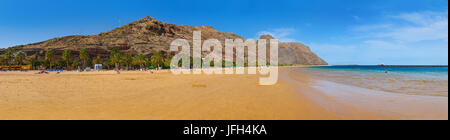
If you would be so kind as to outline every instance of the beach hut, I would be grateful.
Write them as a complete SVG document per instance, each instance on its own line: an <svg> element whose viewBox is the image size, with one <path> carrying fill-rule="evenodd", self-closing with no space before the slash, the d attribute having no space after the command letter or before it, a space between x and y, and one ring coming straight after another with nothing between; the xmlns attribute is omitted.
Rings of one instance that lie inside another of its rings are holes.
<svg viewBox="0 0 450 140"><path fill-rule="evenodd" d="M99 70L103 69L102 64L95 64L94 67L95 70Z"/></svg>

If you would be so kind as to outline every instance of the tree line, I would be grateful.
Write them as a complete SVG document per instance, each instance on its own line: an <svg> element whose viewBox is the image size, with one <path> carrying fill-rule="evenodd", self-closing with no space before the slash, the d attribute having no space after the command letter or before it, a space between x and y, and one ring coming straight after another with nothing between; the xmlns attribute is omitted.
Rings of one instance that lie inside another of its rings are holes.
<svg viewBox="0 0 450 140"><path fill-rule="evenodd" d="M102 64L103 68L110 69L123 69L130 70L135 69L158 68L169 68L172 57L170 56L165 56L161 51L157 51L149 58L142 54L138 54L134 56L129 53L122 54L117 47L111 50L108 59L103 59L99 56L90 56L88 49L83 48L85 49L81 49L78 57L74 57L71 50L64 50L62 55L60 57L56 57L55 50L49 50L45 52L45 58L42 60L37 60L35 56L29 57L27 58L24 52L17 52L15 55L12 51L8 51L2 56L0 56L0 65L8 66L15 65L31 65L32 70L43 69L65 69L67 70L84 69L88 67L92 67L96 64Z"/></svg>

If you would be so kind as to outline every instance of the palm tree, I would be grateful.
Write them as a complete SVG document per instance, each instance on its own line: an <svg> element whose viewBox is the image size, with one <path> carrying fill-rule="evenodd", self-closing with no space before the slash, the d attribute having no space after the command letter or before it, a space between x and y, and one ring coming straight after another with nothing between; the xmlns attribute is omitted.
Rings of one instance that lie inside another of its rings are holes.
<svg viewBox="0 0 450 140"><path fill-rule="evenodd" d="M129 70L129 68L132 62L133 62L133 58L132 58L131 54L128 54L128 53L123 56L123 61L126 66L126 70Z"/></svg>
<svg viewBox="0 0 450 140"><path fill-rule="evenodd" d="M151 62L150 58L145 58L145 67L150 67L151 66Z"/></svg>
<svg viewBox="0 0 450 140"><path fill-rule="evenodd" d="M34 70L35 70L35 66L37 66L35 64L37 60L36 57L36 55L32 55L28 60L29 64L31 65L31 69Z"/></svg>
<svg viewBox="0 0 450 140"><path fill-rule="evenodd" d="M93 61L94 64L103 64L102 60L101 60L100 56L97 56Z"/></svg>
<svg viewBox="0 0 450 140"><path fill-rule="evenodd" d="M111 64L112 62L115 66L115 69L118 70L120 65L121 59L121 55L118 48L114 48L110 53L110 58Z"/></svg>
<svg viewBox="0 0 450 140"><path fill-rule="evenodd" d="M44 64L44 61L40 61L34 58L30 59L30 64L32 61L32 59L35 59L34 63L32 63L32 67L33 66L35 70L37 69Z"/></svg>
<svg viewBox="0 0 450 140"><path fill-rule="evenodd" d="M165 59L164 64L165 67L170 67L173 56L169 56Z"/></svg>
<svg viewBox="0 0 450 140"><path fill-rule="evenodd" d="M5 57L6 65L8 65L9 67L10 63L9 63L13 58L13 52L9 50L9 52L8 50L5 54Z"/></svg>
<svg viewBox="0 0 450 140"><path fill-rule="evenodd" d="M82 61L83 59L83 67L86 68L87 66L87 61L89 58L89 53L87 49L85 48L84 48L80 50L80 56L79 56Z"/></svg>
<svg viewBox="0 0 450 140"><path fill-rule="evenodd" d="M50 63L48 60L44 60L43 59L42 63L41 67L42 66L46 69L50 66L49 62Z"/></svg>
<svg viewBox="0 0 450 140"><path fill-rule="evenodd" d="M20 65L22 65L25 59L25 57L26 57L24 52L18 52L16 55L16 59L15 59L17 64Z"/></svg>
<svg viewBox="0 0 450 140"><path fill-rule="evenodd" d="M0 56L0 65L5 65L6 64L6 60L4 56Z"/></svg>
<svg viewBox="0 0 450 140"><path fill-rule="evenodd" d="M161 51L156 51L158 52L155 52L153 56L151 58L151 62L153 65L158 67L158 68L164 65L164 56Z"/></svg>
<svg viewBox="0 0 450 140"><path fill-rule="evenodd" d="M102 63L105 68L110 69L111 64L111 60L107 59L109 60L102 61L104 62Z"/></svg>
<svg viewBox="0 0 450 140"><path fill-rule="evenodd" d="M92 67L93 65L92 66L93 60L89 58L86 60L86 67Z"/></svg>
<svg viewBox="0 0 450 140"><path fill-rule="evenodd" d="M56 62L57 69L58 68L65 67L66 65L66 61L63 59L62 58L58 58Z"/></svg>
<svg viewBox="0 0 450 140"><path fill-rule="evenodd" d="M70 64L70 62L71 62L73 58L71 50L64 50L62 57L62 58L66 63L66 68L70 70L72 68L69 68Z"/></svg>
<svg viewBox="0 0 450 140"><path fill-rule="evenodd" d="M146 59L144 55L143 54L139 54L135 56L134 60L135 64L139 65L140 67L141 70L144 66L146 62Z"/></svg>
<svg viewBox="0 0 450 140"><path fill-rule="evenodd" d="M71 68L78 68L79 66L79 61L75 60L76 61L73 61L71 66L73 67Z"/></svg>
<svg viewBox="0 0 450 140"><path fill-rule="evenodd" d="M49 62L50 69L52 69L52 67L55 62L54 62L56 59L55 55L55 51L53 50L48 50L45 54L45 60Z"/></svg>

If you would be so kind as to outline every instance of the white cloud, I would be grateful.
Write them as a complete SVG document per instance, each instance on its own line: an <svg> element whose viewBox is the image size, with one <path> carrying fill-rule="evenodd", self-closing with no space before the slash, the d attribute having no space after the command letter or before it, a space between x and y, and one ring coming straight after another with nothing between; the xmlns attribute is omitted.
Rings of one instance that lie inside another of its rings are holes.
<svg viewBox="0 0 450 140"><path fill-rule="evenodd" d="M338 36L335 42L326 42L332 44L320 43L321 42L310 43L311 49L321 56L331 64L377 64L382 63L404 65L448 65L448 11L444 12L415 12L398 14L393 16L387 16L378 18L384 22L375 23L371 22L366 24L351 27L349 31L352 35L346 35Z"/></svg>
<svg viewBox="0 0 450 140"><path fill-rule="evenodd" d="M394 16L391 17L395 18L400 19L411 22L415 24L426 26L432 24L437 21L447 20L448 18L448 11L444 12L432 12L426 11L428 12L418 12L408 13L404 13Z"/></svg>
<svg viewBox="0 0 450 140"><path fill-rule="evenodd" d="M363 33L368 37L373 38L386 38L393 39L398 41L411 42L440 40L448 42L448 11L445 12L423 12L405 13L392 16L388 16L392 19L392 23L375 24L358 26L351 28L351 32L352 31Z"/></svg>
<svg viewBox="0 0 450 140"><path fill-rule="evenodd" d="M369 47L381 49L394 49L405 48L405 45L401 42L395 42L380 40L365 40L362 45L365 47Z"/></svg>
<svg viewBox="0 0 450 140"><path fill-rule="evenodd" d="M392 43L380 40L368 40L364 41L364 44L371 46L372 46L379 47L377 46L384 47L392 47L396 46Z"/></svg>
<svg viewBox="0 0 450 140"><path fill-rule="evenodd" d="M433 21L432 23L427 23L426 25L420 26L416 26L406 27L395 29L394 30L390 32L383 33L377 34L381 37L389 37L398 40L400 40L412 42L422 41L433 40L448 40L448 19L444 19L446 20Z"/></svg>
<svg viewBox="0 0 450 140"><path fill-rule="evenodd" d="M372 31L377 30L388 29L392 28L392 24L374 24L372 25L363 25L354 27L350 30L360 32Z"/></svg>
<svg viewBox="0 0 450 140"><path fill-rule="evenodd" d="M278 29L274 29L265 31L261 31L257 33L257 37L255 37L255 39L259 39L260 36L270 34L268 35L272 35L275 39L277 39L282 42L299 42L295 39L290 37L292 35L296 32L296 30L291 28L276 28Z"/></svg>

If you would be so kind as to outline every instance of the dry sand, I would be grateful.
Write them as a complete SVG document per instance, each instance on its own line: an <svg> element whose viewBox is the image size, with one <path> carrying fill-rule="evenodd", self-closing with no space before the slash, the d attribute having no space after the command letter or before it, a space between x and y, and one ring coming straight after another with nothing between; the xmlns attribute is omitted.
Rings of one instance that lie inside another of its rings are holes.
<svg viewBox="0 0 450 140"><path fill-rule="evenodd" d="M145 120L149 119L164 120L286 120L359 119L399 119L388 115L358 108L335 101L310 86L312 80L304 75L293 73L287 68L282 68L280 72L280 79L277 85L269 86L258 86L258 75L173 75L167 71L162 71L152 74L148 72L122 72L119 76L112 71L79 73L75 72L65 72L61 74L54 73L39 75L34 72L0 72L0 119L77 119L104 119L113 120L120 119ZM327 108L322 105L316 99L329 103ZM334 110L329 107L338 108Z"/></svg>
<svg viewBox="0 0 450 140"><path fill-rule="evenodd" d="M254 75L180 75L176 76L166 71L153 74L146 72L122 72L119 76L110 70L106 72L90 72L86 73L66 72L60 74L38 75L33 72L14 72L0 73L0 119L165 119L183 119L193 119L197 120L210 119L218 120L227 119L251 120L256 119L335 119L332 113L328 113L304 98L282 81L275 86L258 86L258 76Z"/></svg>

